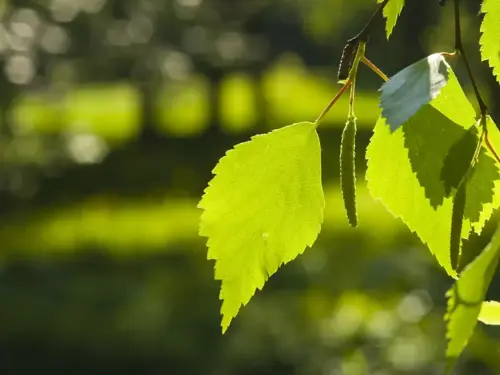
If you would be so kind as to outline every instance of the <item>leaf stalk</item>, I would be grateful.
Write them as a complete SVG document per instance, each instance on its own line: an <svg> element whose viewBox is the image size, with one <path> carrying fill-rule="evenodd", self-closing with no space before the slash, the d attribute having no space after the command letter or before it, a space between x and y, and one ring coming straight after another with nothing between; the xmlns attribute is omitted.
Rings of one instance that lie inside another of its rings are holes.
<svg viewBox="0 0 500 375"><path fill-rule="evenodd" d="M330 102L315 121L316 127L317 127L330 110L334 105L351 85L353 81L349 78L340 90Z"/></svg>
<svg viewBox="0 0 500 375"><path fill-rule="evenodd" d="M388 76L383 73L379 68L368 59L364 56L362 56L361 61L366 65L374 72L383 80L386 82L389 81L389 80Z"/></svg>

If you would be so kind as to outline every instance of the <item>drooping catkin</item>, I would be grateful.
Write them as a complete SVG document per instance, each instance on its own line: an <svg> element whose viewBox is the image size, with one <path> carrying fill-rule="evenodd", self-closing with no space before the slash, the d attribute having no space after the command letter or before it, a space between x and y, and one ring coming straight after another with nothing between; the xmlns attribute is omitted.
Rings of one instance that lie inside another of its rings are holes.
<svg viewBox="0 0 500 375"><path fill-rule="evenodd" d="M340 177L342 193L346 212L349 223L352 227L356 227L358 223L356 208L356 187L355 164L355 148L356 126L356 122L355 117L347 121L342 134L340 152Z"/></svg>

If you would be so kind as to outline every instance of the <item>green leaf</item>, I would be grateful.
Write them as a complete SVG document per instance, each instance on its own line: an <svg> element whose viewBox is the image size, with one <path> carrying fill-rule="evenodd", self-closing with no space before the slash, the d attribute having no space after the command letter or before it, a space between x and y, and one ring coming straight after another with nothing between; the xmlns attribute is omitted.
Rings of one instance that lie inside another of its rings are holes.
<svg viewBox="0 0 500 375"><path fill-rule="evenodd" d="M462 90L452 70L450 70L449 82L442 90L441 94L429 104L424 106L397 131L392 133L381 116L375 127L373 135L367 150L368 167L366 174L367 184L372 196L380 200L393 215L401 219L429 248L440 264L453 278L457 276L451 265L450 254L450 242L453 199L456 189L450 189L450 180L443 168L447 158L456 143L460 141L476 123L474 110ZM482 148L478 161L468 181L466 194L467 198L461 238L467 238L473 228L479 234L495 208L500 206L499 170L493 159L486 150ZM454 168L464 171L467 167L460 164L470 162L466 157L455 160ZM470 132L475 138L477 143L477 132Z"/></svg>
<svg viewBox="0 0 500 375"><path fill-rule="evenodd" d="M500 325L500 302L494 301L486 301L482 303L480 313L477 319L484 323L490 325Z"/></svg>
<svg viewBox="0 0 500 375"><path fill-rule="evenodd" d="M496 124L495 124L490 116L486 116L486 124L488 135L488 139L490 143L493 148L495 153L492 157L497 160L499 160L500 150L500 132Z"/></svg>
<svg viewBox="0 0 500 375"><path fill-rule="evenodd" d="M496 77L498 82L500 83L500 8L500 2L497 0L484 0L482 5L481 10L485 15L480 29L482 33L480 40L481 48L481 56L483 61L487 60L491 68L493 68L493 72Z"/></svg>
<svg viewBox="0 0 500 375"><path fill-rule="evenodd" d="M486 293L498 264L498 260L500 255L500 224L488 245L477 258L466 267L452 288L447 292L448 302L447 314L445 318L448 322L447 327L447 337L449 341L446 354L448 361L448 370L449 370L463 350L472 335L478 319Z"/></svg>
<svg viewBox="0 0 500 375"><path fill-rule="evenodd" d="M383 14L386 19L386 33L387 39L389 39L400 15L405 4L405 0L390 0L384 9ZM385 0L378 0L379 4Z"/></svg>
<svg viewBox="0 0 500 375"><path fill-rule="evenodd" d="M414 115L421 107L437 97L448 81L449 71L450 67L442 55L438 53L429 56L407 67L396 74L387 82L383 84L380 90L381 94L380 106L382 109L382 115L386 120L392 131L397 130L400 126Z"/></svg>
<svg viewBox="0 0 500 375"><path fill-rule="evenodd" d="M450 148L445 158L441 171L441 178L444 183L445 191L447 196L451 193L453 189L457 189L468 172L476 151L478 140L478 126L473 126L466 131Z"/></svg>
<svg viewBox="0 0 500 375"><path fill-rule="evenodd" d="M268 277L275 273L280 265L291 261L314 243L320 230L323 218L324 200L321 179L321 152L319 139L313 123L304 122L285 127L263 135L254 136L250 141L237 145L220 160L213 172L215 174L198 206L204 210L201 216L200 235L208 237L208 259L215 259L215 279L222 281L220 297L223 301L221 310L224 333L242 305L246 305L257 289L262 289Z"/></svg>

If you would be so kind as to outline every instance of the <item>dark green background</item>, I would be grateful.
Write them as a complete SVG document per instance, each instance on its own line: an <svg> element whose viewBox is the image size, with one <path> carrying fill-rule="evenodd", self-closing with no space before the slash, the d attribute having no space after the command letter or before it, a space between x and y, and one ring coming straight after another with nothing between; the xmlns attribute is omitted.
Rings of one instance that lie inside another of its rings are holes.
<svg viewBox="0 0 500 375"><path fill-rule="evenodd" d="M429 253L409 231L369 197L363 184L364 152L379 112L377 104L380 79L363 66L360 71L356 112L359 118L358 149L360 228L352 231L347 225L338 187L339 137L348 111L345 100L333 109L320 129L327 208L323 230L315 247L279 271L240 313L225 336L221 336L217 282L213 280L213 263L206 261L205 241L197 236L199 210L195 208L215 164L227 149L257 133L294 122L314 120L335 93L337 64L345 41L357 33L376 8L372 0L0 0L0 19L0 370L2 374L179 374L247 375L312 374L338 375L440 374L444 365L444 293L451 284ZM409 0L390 41L386 42L382 20L377 20L366 55L389 75L430 53L453 50L453 7L439 7L437 0ZM459 374L496 374L500 372L500 342L497 328L480 326L457 369ZM464 2L463 26L466 46L495 119L500 120L499 89L487 66L478 59L479 2L469 1ZM471 90L461 64L451 63L469 94ZM500 297L496 278L489 297Z"/></svg>

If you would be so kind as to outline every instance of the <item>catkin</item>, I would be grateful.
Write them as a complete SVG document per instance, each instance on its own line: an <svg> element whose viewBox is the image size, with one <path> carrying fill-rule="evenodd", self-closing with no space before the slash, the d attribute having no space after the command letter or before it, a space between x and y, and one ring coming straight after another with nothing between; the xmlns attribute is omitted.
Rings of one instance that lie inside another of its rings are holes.
<svg viewBox="0 0 500 375"><path fill-rule="evenodd" d="M341 81L347 79L348 77L356 55L357 49L359 43L357 39L350 39L344 47L340 61L339 65L338 76L338 80Z"/></svg>
<svg viewBox="0 0 500 375"><path fill-rule="evenodd" d="M459 263L460 250L461 242L461 236L466 200L466 184L464 180L459 186L455 196L453 200L452 217L451 225L450 242L450 255L451 265L454 270L457 270Z"/></svg>
<svg viewBox="0 0 500 375"><path fill-rule="evenodd" d="M355 165L355 147L356 127L356 123L355 119L349 119L346 124L342 134L340 152L340 177L342 193L346 212L349 223L352 227L356 227L358 223L356 208L356 188Z"/></svg>

